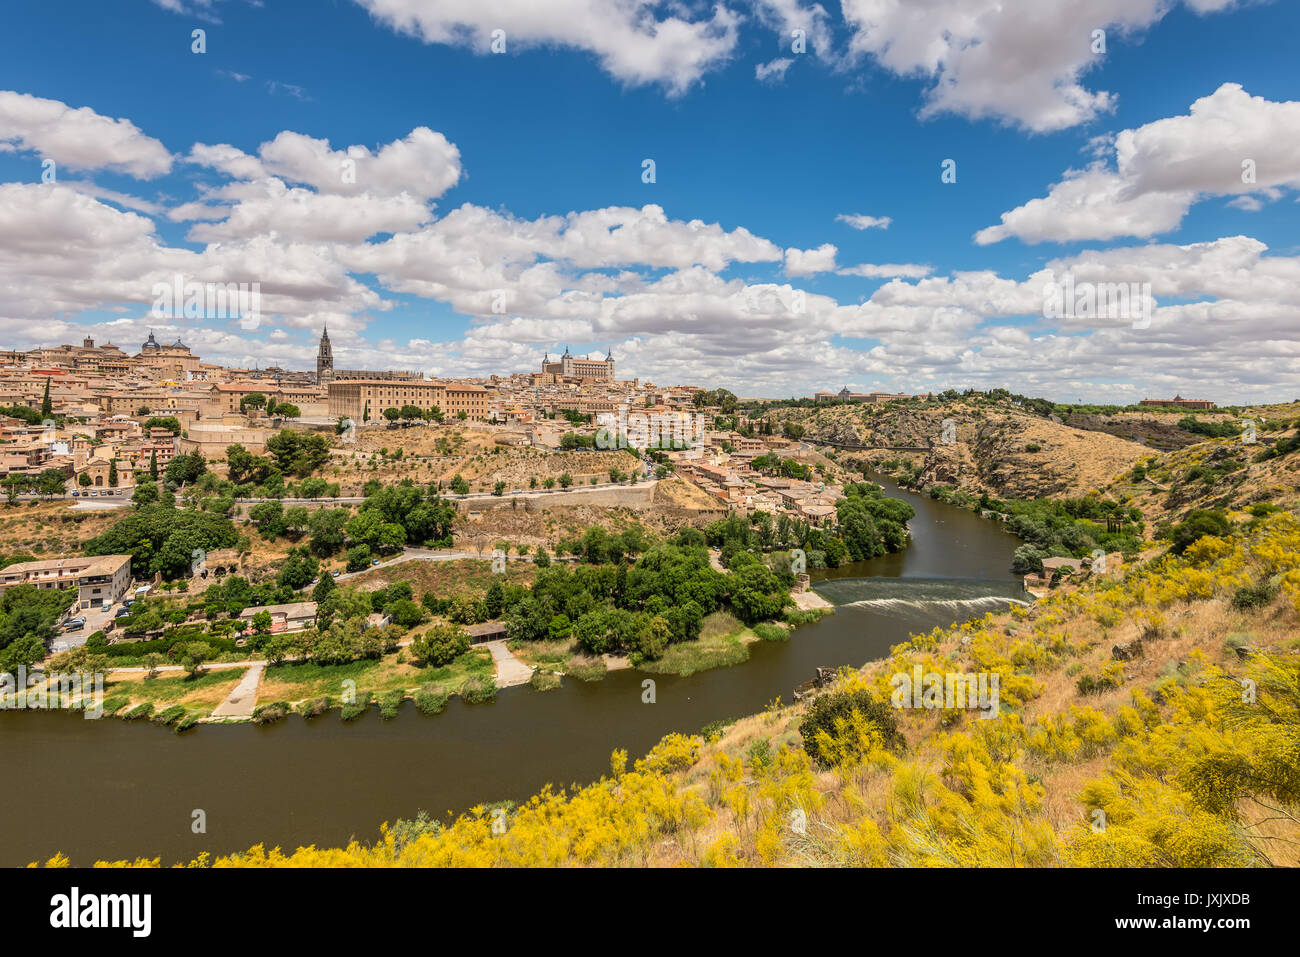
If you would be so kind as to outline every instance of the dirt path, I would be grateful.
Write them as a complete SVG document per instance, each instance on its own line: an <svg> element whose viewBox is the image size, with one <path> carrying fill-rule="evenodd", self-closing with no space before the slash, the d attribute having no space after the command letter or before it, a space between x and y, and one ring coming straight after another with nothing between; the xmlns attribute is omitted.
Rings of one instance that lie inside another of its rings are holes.
<svg viewBox="0 0 1300 957"><path fill-rule="evenodd" d="M266 662L255 662L224 701L214 710L211 717L215 719L247 719L252 717L257 701L257 693Z"/></svg>
<svg viewBox="0 0 1300 957"><path fill-rule="evenodd" d="M492 654L496 668L496 683L499 689L528 683L532 676L532 668L522 662L510 652L504 639L500 639L483 643L480 647L486 647Z"/></svg>

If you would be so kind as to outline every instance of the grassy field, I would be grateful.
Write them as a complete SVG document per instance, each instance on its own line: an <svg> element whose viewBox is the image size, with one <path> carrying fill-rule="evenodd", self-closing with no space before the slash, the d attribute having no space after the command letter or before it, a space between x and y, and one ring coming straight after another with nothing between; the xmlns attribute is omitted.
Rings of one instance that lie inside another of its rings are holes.
<svg viewBox="0 0 1300 957"><path fill-rule="evenodd" d="M717 612L705 618L699 640L671 644L662 657L655 661L642 662L638 670L656 674L671 674L686 676L710 669L740 664L749 659L748 644L758 637L728 612Z"/></svg>
<svg viewBox="0 0 1300 957"><path fill-rule="evenodd" d="M167 706L182 705L187 712L199 717L206 717L228 696L245 674L244 667L205 671L194 678L179 675L151 678L110 679L105 682L105 700L124 696L129 697L130 705L121 709L122 714L140 704L147 702L153 705L156 712Z"/></svg>
<svg viewBox="0 0 1300 957"><path fill-rule="evenodd" d="M338 665L323 665L312 662L284 664L267 668L258 696L259 704L282 701L293 704L324 697L337 704L344 693L344 681L353 680L357 694L368 692L376 698L395 691L412 696L422 685L439 684L448 692L455 692L470 678L494 675L491 653L482 648L473 648L451 664L443 667L419 667L406 660L408 653L401 652L381 658Z"/></svg>
<svg viewBox="0 0 1300 957"><path fill-rule="evenodd" d="M701 671L743 663L749 658L748 644L760 637L727 612L717 612L704 619L699 640L671 644L660 659L641 663L638 670L654 674L690 675ZM509 643L510 650L525 663L545 669L570 673L581 673L585 680L596 680L603 675L594 658L581 655L576 640L531 642L515 641Z"/></svg>

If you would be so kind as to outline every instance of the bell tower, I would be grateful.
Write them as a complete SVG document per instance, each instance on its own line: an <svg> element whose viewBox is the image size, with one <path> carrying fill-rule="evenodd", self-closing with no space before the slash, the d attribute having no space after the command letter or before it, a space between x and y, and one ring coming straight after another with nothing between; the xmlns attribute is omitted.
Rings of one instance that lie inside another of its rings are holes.
<svg viewBox="0 0 1300 957"><path fill-rule="evenodd" d="M318 385L325 385L334 380L334 368L331 344L326 326L323 330L318 349L316 368Z"/></svg>

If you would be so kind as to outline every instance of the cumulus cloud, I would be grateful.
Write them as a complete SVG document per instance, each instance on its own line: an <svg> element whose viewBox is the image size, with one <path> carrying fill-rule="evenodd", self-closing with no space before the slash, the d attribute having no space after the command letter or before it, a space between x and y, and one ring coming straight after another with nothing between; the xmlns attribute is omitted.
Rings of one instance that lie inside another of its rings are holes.
<svg viewBox="0 0 1300 957"><path fill-rule="evenodd" d="M748 395L791 395L853 382L891 390L1015 384L1020 391L1065 398L1080 394L1124 402L1163 390L1238 402L1300 391L1300 341L1293 326L1300 303L1300 256L1274 255L1257 239L1238 235L1192 245L1154 244L1092 251L1055 260L1026 276L980 270L934 275L927 264L891 263L838 266L836 245L786 249L740 225L672 217L662 206L614 206L527 218L466 202L435 219L430 202L460 181L460 152L440 134L419 130L376 151L335 149L326 141L287 131L249 153L230 144L196 145L189 158L220 174L221 183L200 185L194 198L169 199L168 218L191 224L188 237L202 249L169 247L154 227L155 204L84 183L0 185L0 336L17 347L74 339L86 327L60 319L94 310L111 312L89 330L130 347L156 325L161 335L182 337L210 360L242 365L310 366L318 326L326 321L347 365L422 369L433 375L480 375L532 368L556 343L613 348L623 373L666 383L722 384ZM1277 199L1287 188L1290 113L1229 90L1231 102L1192 108L1197 118L1249 115L1288 142L1235 137L1235 127L1150 126L1114 137L1115 168L1071 175L1080 208L1098 193L1134 227L1144 218L1176 223L1185 194ZM178 276L199 281L260 283L264 324L251 332L232 323L160 321L148 315L153 285ZM1148 328L1107 320L1048 320L1043 313L1043 285L1068 273L1077 282L1149 282L1157 303ZM372 334L395 293L420 297L472 318L463 336L399 339ZM1256 190L1233 193L1178 145L1207 136L1236 149L1259 146ZM862 302L848 303L759 276L733 276L739 262L790 278L823 274L886 280ZM856 228L885 228L886 218L844 213L837 219ZM357 159L358 184L334 179L343 158ZM436 170L404 190L412 165L429 161ZM1093 175L1110 175L1131 188L1110 194Z"/></svg>
<svg viewBox="0 0 1300 957"><path fill-rule="evenodd" d="M88 170L104 169L126 173L138 179L146 179L167 173L171 168L173 158L161 142L145 134L129 120L104 116L87 107L73 108L60 101L9 91L0 91L0 151L32 151L71 169Z"/></svg>
<svg viewBox="0 0 1300 957"><path fill-rule="evenodd" d="M1174 0L1041 0L1013 3L1000 0L842 0L843 17L854 33L849 42L850 56L871 55L879 65L901 76L923 76L932 80L922 116L950 113L975 119L999 118L1036 132L1058 130L1083 123L1113 108L1115 99L1111 93L1086 89L1082 77L1104 58L1092 51L1093 30L1106 30L1108 43L1140 32L1164 17L1175 4ZM1232 6L1235 0L1188 0L1187 5L1202 15Z"/></svg>
<svg viewBox="0 0 1300 957"><path fill-rule="evenodd" d="M281 238L341 242L358 242L376 234L417 229L432 217L427 205L411 195L385 196L344 196L318 193L302 188L290 188L276 178L256 182L233 184L210 195L237 202L218 222L191 227L187 238L200 242L212 242L274 234ZM203 207L188 212L196 218L213 218L212 208Z"/></svg>
<svg viewBox="0 0 1300 957"><path fill-rule="evenodd" d="M675 4L673 15L661 15L645 0L611 3L606 0L551 0L543 5L532 0L356 0L380 23L431 44L466 45L481 53L490 53L494 31L501 30L507 53L542 46L565 47L592 53L606 72L629 85L662 84L670 93L680 94L699 81L705 73L727 61L736 46L740 16L719 2L708 17L691 18L687 7Z"/></svg>
<svg viewBox="0 0 1300 957"><path fill-rule="evenodd" d="M793 247L785 250L785 261L784 270L787 275L794 277L810 276L818 273L834 271L835 267L835 258L838 250L834 244L826 243L814 249L803 250Z"/></svg>
<svg viewBox="0 0 1300 957"><path fill-rule="evenodd" d="M982 245L1013 237L1029 242L1110 239L1121 236L1147 237L1175 229L1196 200L1210 195L1233 195L1245 209L1257 208L1261 198L1278 198L1281 188L1300 189L1300 101L1276 102L1248 94L1238 83L1225 83L1210 95L1194 101L1186 115L1160 119L1138 128L1122 130L1114 139L1114 168L1098 163L1084 171L1070 171L1047 194L1001 215L1001 223L977 232L975 240Z"/></svg>
<svg viewBox="0 0 1300 957"><path fill-rule="evenodd" d="M420 126L404 138L385 145L375 153L365 146L355 145L339 150L332 149L328 140L309 137L293 131L283 131L270 141L261 144L255 157L227 144L195 144L188 157L191 162L213 168L233 178L251 180L275 176L290 182L308 185L321 192L339 195L370 194L384 197L406 194L426 200L439 197L458 182L462 172L459 149L442 134Z"/></svg>

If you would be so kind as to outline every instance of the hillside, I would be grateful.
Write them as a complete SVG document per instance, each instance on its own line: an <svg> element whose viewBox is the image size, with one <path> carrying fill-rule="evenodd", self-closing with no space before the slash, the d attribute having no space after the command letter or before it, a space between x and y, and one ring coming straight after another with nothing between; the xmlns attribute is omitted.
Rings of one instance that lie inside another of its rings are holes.
<svg viewBox="0 0 1300 957"><path fill-rule="evenodd" d="M1080 495L1107 483L1152 450L1138 443L1100 432L1081 429L1029 412L1006 400L964 397L953 401L896 402L879 405L844 405L818 409L776 409L765 414L775 422L793 421L807 429L805 441L927 447L928 452L916 453L882 450L835 453L836 459L847 464L856 461L895 475L921 491L933 485L952 485L977 495L987 493L1002 498L1030 498Z"/></svg>
<svg viewBox="0 0 1300 957"><path fill-rule="evenodd" d="M848 671L810 703L780 706L701 735L672 734L629 769L625 752L614 752L608 777L570 794L548 790L503 814L480 806L451 823L401 822L372 846L268 852L261 847L214 862L219 866L396 866L576 865L725 866L858 865L887 866L1295 866L1300 828L1300 523L1289 513L1244 525L1228 538L1201 538L1180 557L1168 557L1058 591L1035 605L915 637L857 673ZM946 680L978 673L997 683L996 714L985 721L965 707L891 707L891 678L918 669Z"/></svg>
<svg viewBox="0 0 1300 957"><path fill-rule="evenodd" d="M1300 455L1295 451L1285 452L1292 429L1256 433L1256 443L1247 443L1238 438L1210 439L1177 451L1145 457L1129 472L1102 486L1103 494L1139 507L1149 527L1163 521L1178 522L1194 509L1210 509L1231 512L1265 504L1293 510L1300 502Z"/></svg>

